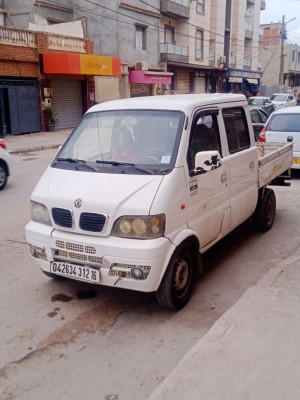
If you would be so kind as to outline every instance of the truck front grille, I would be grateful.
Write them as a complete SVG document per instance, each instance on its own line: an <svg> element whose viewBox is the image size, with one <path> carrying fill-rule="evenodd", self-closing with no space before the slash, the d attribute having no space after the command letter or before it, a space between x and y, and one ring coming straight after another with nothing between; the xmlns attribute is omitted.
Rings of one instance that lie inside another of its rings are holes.
<svg viewBox="0 0 300 400"><path fill-rule="evenodd" d="M105 223L106 219L105 215L101 214L85 212L81 214L79 224L80 229L92 232L101 232Z"/></svg>
<svg viewBox="0 0 300 400"><path fill-rule="evenodd" d="M52 216L54 221L56 225L67 228L72 228L73 225L72 214L71 210L59 208L52 208Z"/></svg>
<svg viewBox="0 0 300 400"><path fill-rule="evenodd" d="M92 232L101 232L106 222L106 216L103 214L84 212L80 214L79 225L81 230ZM55 224L61 227L68 228L73 228L74 224L73 218L72 211L68 209L58 208L52 208L52 216Z"/></svg>

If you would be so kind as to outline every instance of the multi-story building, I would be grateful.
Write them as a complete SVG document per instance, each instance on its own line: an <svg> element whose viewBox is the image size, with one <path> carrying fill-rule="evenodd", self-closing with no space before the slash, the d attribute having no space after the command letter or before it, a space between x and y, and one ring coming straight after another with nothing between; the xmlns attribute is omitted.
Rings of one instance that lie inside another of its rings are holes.
<svg viewBox="0 0 300 400"><path fill-rule="evenodd" d="M178 93L201 92L257 92L259 89L261 74L258 61L258 44L260 39L259 24L260 11L265 9L265 0L260 0L161 0L161 44L161 61L166 62L167 70L173 72L171 90Z"/></svg>
<svg viewBox="0 0 300 400"><path fill-rule="evenodd" d="M6 63L14 68L13 77L34 78L39 91L42 121L44 127L43 107L45 102L43 87L48 88L54 110L59 113L60 127L74 126L83 113L86 105L116 98L174 93L229 92L255 92L259 91L261 74L258 61L259 25L260 10L265 8L265 0L103 0L99 1L75 0L4 0L2 6L2 29L0 26L0 56L6 52ZM1 42L1 34L8 37L5 30L14 33L15 37L36 37L34 45L19 40L18 45L28 52L26 61L19 59L18 51L10 57L6 46L13 44ZM19 73L21 61L28 62L31 56L35 59L35 72L25 73L25 63ZM40 49L38 36L46 35L46 47ZM3 79L9 78L2 67L0 75ZM85 58L88 53L93 57Z"/></svg>
<svg viewBox="0 0 300 400"><path fill-rule="evenodd" d="M281 22L278 23L264 24L260 26L263 33L263 41L260 42L259 58L261 62L261 66L263 71L262 82L263 89L266 90L269 86L271 90L277 87L275 91L293 89L295 93L299 92L300 82L300 46L297 44L286 43L286 26Z"/></svg>

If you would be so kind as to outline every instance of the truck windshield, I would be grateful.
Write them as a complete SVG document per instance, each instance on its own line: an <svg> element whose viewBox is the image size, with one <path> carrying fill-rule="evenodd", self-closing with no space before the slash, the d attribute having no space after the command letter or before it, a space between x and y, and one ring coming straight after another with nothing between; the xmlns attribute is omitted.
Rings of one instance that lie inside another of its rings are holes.
<svg viewBox="0 0 300 400"><path fill-rule="evenodd" d="M118 173L118 168L127 173L136 173L149 172L166 173L172 169L174 165L185 116L181 111L152 110L115 110L111 111L92 112L85 115L79 124L72 133L58 154L52 166L59 168L78 169L83 165L82 170L89 170L83 164L95 166L95 171L100 168L106 172ZM81 163L70 163L62 162L69 159L74 160L81 160Z"/></svg>

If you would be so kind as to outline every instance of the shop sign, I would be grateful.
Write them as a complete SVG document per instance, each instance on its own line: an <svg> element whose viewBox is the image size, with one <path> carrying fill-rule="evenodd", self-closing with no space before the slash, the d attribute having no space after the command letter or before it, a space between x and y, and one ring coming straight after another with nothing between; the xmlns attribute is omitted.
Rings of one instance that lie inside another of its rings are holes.
<svg viewBox="0 0 300 400"><path fill-rule="evenodd" d="M130 83L151 84L171 84L171 78L173 74L173 73L164 72L146 71L130 71L129 77L129 81Z"/></svg>
<svg viewBox="0 0 300 400"><path fill-rule="evenodd" d="M60 52L53 53L43 53L43 72L51 74L75 74L94 75L119 76L121 73L121 65L120 58L116 58L110 57L76 53Z"/></svg>

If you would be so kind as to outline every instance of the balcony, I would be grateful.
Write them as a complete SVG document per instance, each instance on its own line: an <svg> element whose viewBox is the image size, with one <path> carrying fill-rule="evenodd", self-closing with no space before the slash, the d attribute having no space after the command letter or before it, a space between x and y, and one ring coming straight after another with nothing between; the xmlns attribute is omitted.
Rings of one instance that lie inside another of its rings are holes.
<svg viewBox="0 0 300 400"><path fill-rule="evenodd" d="M255 4L255 0L247 0L247 4L253 4L251 5Z"/></svg>
<svg viewBox="0 0 300 400"><path fill-rule="evenodd" d="M161 61L182 62L187 62L189 61L188 52L188 47L178 45L170 43L162 43L164 44L160 44L160 51Z"/></svg>
<svg viewBox="0 0 300 400"><path fill-rule="evenodd" d="M190 14L189 0L161 0L160 3L160 7L161 13L175 19L188 18L189 18Z"/></svg>
<svg viewBox="0 0 300 400"><path fill-rule="evenodd" d="M266 4L265 0L261 0L261 8L259 9L264 10L266 9Z"/></svg>

